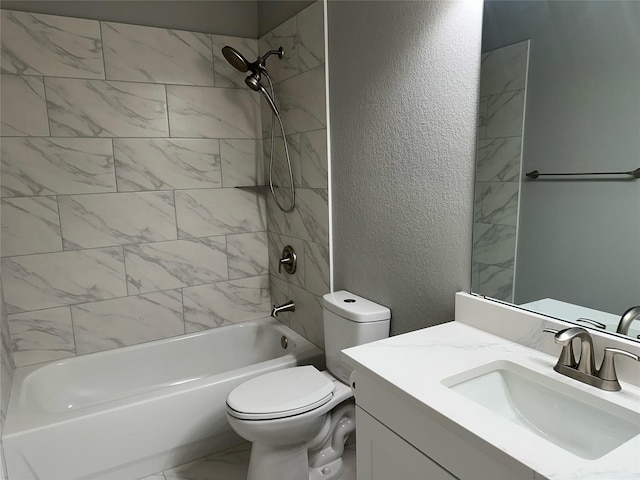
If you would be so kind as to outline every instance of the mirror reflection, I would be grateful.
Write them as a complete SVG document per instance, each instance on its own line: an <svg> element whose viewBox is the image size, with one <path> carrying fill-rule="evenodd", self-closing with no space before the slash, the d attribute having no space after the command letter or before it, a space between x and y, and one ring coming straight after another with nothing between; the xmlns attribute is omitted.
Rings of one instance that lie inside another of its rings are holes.
<svg viewBox="0 0 640 480"><path fill-rule="evenodd" d="M484 14L478 142L477 147L472 292L589 327L615 332L624 313L640 303L640 180L631 175L586 175L526 177L526 172L573 173L628 172L640 168L640 1L535 1L486 1ZM632 339L640 335L640 309L628 313L625 325Z"/></svg>

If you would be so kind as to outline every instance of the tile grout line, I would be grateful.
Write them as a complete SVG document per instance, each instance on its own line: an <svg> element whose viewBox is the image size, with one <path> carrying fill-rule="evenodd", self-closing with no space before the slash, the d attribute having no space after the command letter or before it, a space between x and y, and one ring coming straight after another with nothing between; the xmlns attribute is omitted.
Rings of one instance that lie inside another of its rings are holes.
<svg viewBox="0 0 640 480"><path fill-rule="evenodd" d="M44 308L40 308L32 310L25 310L17 312L8 313L7 316L19 315L61 308L87 305L114 300L122 300L141 296L145 296L182 290L189 288L215 285L226 282L245 280L259 278L267 276L267 274L255 275L233 279L223 279L214 282L177 287L154 291L145 292L137 294L114 297L94 300L92 301L76 303L51 306Z"/></svg>

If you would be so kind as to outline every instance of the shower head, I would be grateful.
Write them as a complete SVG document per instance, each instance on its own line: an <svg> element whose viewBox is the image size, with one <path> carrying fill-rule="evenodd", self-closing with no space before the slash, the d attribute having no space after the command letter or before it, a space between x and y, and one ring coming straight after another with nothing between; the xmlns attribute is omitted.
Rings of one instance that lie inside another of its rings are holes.
<svg viewBox="0 0 640 480"><path fill-rule="evenodd" d="M269 56L275 54L281 59L285 52L281 46L278 50L271 50L261 57L257 57L256 62L249 62L242 54L232 47L228 46L223 46L222 52L226 60L235 68L241 72L251 71L253 73L258 73L266 70L266 61Z"/></svg>
<svg viewBox="0 0 640 480"><path fill-rule="evenodd" d="M273 99L264 87L260 81L261 77L259 71L250 75L245 79L245 83L254 91L262 93L273 112L276 116L280 115L276 105ZM269 76L268 75L265 71L265 75Z"/></svg>
<svg viewBox="0 0 640 480"><path fill-rule="evenodd" d="M245 81L246 85L250 88L255 91L260 92L263 87L260 82L261 77L259 72L251 74L245 79Z"/></svg>
<svg viewBox="0 0 640 480"><path fill-rule="evenodd" d="M247 72L250 68L251 65L248 61L243 55L233 48L229 46L222 47L222 52L226 60L235 68L241 72Z"/></svg>
<svg viewBox="0 0 640 480"><path fill-rule="evenodd" d="M244 73L250 71L251 73L245 80L246 85L254 91L262 93L275 115L279 116L278 110L275 104L274 100L261 83L261 75L263 74L271 81L265 64L267 58L271 55L275 54L281 59L284 54L284 50L281 46L278 50L271 50L261 57L258 57L255 62L250 62L240 53L232 47L228 46L223 46L222 52L226 60L236 69Z"/></svg>

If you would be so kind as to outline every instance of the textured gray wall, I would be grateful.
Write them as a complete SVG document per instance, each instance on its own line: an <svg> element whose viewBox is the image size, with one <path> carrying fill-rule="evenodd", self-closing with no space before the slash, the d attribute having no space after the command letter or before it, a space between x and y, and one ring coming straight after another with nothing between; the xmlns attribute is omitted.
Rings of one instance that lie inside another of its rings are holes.
<svg viewBox="0 0 640 480"><path fill-rule="evenodd" d="M531 37L523 159L523 171L606 171L631 170L640 167L640 33L640 1L588 2L561 1L543 2L500 1L486 3L483 51ZM636 253L640 240L640 181L553 180L523 183L521 202L516 279L516 303L551 297L618 314L640 301L640 256Z"/></svg>
<svg viewBox="0 0 640 480"><path fill-rule="evenodd" d="M329 77L335 289L346 289L387 306L392 310L392 333L396 334L452 320L454 316L454 292L470 289L473 187L482 15L482 2L345 2L329 2Z"/></svg>
<svg viewBox="0 0 640 480"><path fill-rule="evenodd" d="M62 1L54 0L45 1L31 0L2 0L2 9L23 11L142 25L235 36L257 38L258 26L258 12L256 1L219 0L215 1L197 1L183 0L163 1L149 0L145 1L97 0L93 1L81 0Z"/></svg>
<svg viewBox="0 0 640 480"><path fill-rule="evenodd" d="M259 38L272 30L288 19L292 17L316 1L314 0L258 0L257 4L258 20L258 25L257 29Z"/></svg>

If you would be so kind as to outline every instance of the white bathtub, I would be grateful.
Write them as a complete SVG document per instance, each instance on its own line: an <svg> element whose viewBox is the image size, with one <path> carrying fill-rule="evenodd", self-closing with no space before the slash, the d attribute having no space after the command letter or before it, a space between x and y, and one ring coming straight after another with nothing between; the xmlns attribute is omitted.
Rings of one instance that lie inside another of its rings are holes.
<svg viewBox="0 0 640 480"><path fill-rule="evenodd" d="M241 439L232 432L225 418L225 398L235 386L259 374L300 364L313 364L322 369L323 352L274 319L267 318L188 335L16 370L3 439L7 467L10 480L54 480L89 479L134 480L240 443ZM288 346L282 349L281 336L287 337Z"/></svg>

